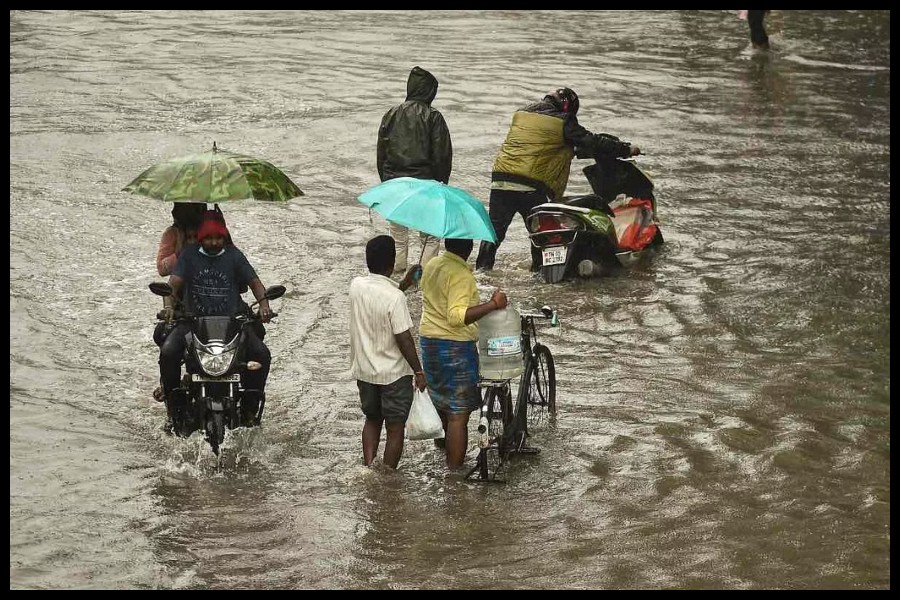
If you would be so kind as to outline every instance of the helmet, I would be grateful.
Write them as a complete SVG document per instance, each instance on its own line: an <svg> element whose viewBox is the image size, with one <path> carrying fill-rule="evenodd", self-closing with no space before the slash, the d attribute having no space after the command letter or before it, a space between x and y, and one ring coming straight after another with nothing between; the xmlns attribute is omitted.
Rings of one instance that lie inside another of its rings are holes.
<svg viewBox="0 0 900 600"><path fill-rule="evenodd" d="M559 88L550 95L557 101L563 112L574 115L577 114L580 105L578 96L571 88Z"/></svg>

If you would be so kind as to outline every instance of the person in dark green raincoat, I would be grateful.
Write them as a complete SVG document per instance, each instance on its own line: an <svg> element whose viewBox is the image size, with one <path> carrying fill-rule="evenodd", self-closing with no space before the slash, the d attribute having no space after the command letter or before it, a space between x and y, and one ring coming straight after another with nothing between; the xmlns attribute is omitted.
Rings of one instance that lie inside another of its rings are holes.
<svg viewBox="0 0 900 600"><path fill-rule="evenodd" d="M449 130L441 112L431 106L438 90L438 81L432 74L416 65L410 72L407 84L407 96L405 101L389 109L383 117L378 132L376 158L378 174L382 182L399 177L412 177L422 179L433 179L448 184L452 166L452 145ZM396 272L406 272L408 264L408 228L390 223L390 233L396 243ZM423 265L438 254L440 239L420 233L424 248Z"/></svg>

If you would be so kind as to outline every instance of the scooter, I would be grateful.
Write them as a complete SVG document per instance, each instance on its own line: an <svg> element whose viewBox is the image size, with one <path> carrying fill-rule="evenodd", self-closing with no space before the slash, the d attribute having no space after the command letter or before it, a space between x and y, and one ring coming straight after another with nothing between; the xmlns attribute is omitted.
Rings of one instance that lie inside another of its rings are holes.
<svg viewBox="0 0 900 600"><path fill-rule="evenodd" d="M580 156L576 150L577 158L593 158L595 163L584 168L583 172L591 186L593 194L565 199L558 203L551 202L538 205L529 214L526 225L531 243L542 251L541 273L545 282L556 283L568 278L601 276L623 267L629 267L643 257L647 252L663 243L663 237L658 224L653 184L649 177L635 164L634 159L625 159L606 156Z"/></svg>
<svg viewBox="0 0 900 600"><path fill-rule="evenodd" d="M184 311L181 305L175 305L174 323L187 323L191 325L184 356L185 373L181 385L166 396L165 402L173 433L181 437L188 437L195 431L202 429L214 453L218 455L227 428L252 427L260 424L265 404L265 396L263 391L243 388L240 375L245 370L255 370L263 367L258 361L245 361L245 342L247 329L260 326L258 311L230 316L195 316ZM149 287L154 294L165 297L173 294L171 286L164 282L153 282ZM264 298L272 300L282 297L287 290L284 286L276 285L266 289ZM162 320L166 317L161 310L157 317Z"/></svg>

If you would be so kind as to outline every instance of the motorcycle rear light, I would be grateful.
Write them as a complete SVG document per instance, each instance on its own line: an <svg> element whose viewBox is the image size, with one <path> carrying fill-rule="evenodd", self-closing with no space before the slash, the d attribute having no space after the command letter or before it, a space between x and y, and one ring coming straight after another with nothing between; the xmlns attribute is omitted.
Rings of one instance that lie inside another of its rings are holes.
<svg viewBox="0 0 900 600"><path fill-rule="evenodd" d="M554 215L538 215L538 232L557 230L563 228L563 226L559 219Z"/></svg>
<svg viewBox="0 0 900 600"><path fill-rule="evenodd" d="M553 235L547 236L546 241L546 245L559 245L563 243L562 236L557 234L558 235Z"/></svg>
<svg viewBox="0 0 900 600"><path fill-rule="evenodd" d="M552 214L542 213L530 217L527 223L527 227L530 233L540 233L564 230L578 230L583 229L583 225L576 219L564 214Z"/></svg>
<svg viewBox="0 0 900 600"><path fill-rule="evenodd" d="M526 227L530 233L538 233L560 229L560 224L555 215L543 214L538 214L530 217L526 220Z"/></svg>

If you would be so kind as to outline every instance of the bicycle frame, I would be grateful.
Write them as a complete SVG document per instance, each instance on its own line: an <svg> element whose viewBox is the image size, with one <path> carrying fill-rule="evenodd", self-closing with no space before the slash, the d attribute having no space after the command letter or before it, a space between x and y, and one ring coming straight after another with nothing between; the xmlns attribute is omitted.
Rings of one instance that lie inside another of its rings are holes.
<svg viewBox="0 0 900 600"><path fill-rule="evenodd" d="M542 412L545 408L555 416L555 368L550 350L537 341L536 319L549 319L551 326L559 325L555 311L546 306L539 312L521 314L522 323L521 344L523 355L524 368L520 377L515 403L511 396L511 379L499 380L481 379L478 386L484 388L483 401L478 429L480 450L475 467L468 473L467 478L477 473L480 480L496 480L497 474L507 462L510 454L537 454L541 450L527 445L529 408L536 407L535 412ZM496 464L491 470L491 461Z"/></svg>

